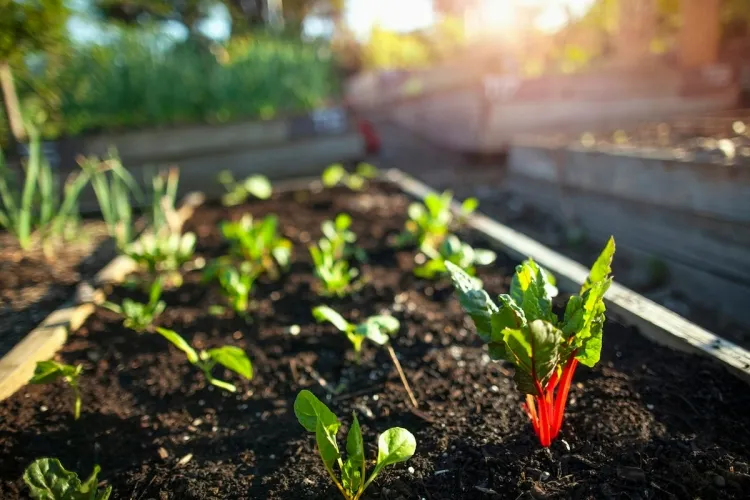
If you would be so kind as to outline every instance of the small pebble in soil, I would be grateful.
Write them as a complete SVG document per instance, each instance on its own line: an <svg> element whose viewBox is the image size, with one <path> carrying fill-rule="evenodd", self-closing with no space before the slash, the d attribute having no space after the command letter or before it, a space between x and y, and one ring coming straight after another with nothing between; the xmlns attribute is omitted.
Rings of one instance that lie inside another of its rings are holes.
<svg viewBox="0 0 750 500"><path fill-rule="evenodd" d="M415 473L415 469L414 468L410 466L409 468L408 466L408 471L410 474L414 474Z"/></svg>
<svg viewBox="0 0 750 500"><path fill-rule="evenodd" d="M46 412L48 409L48 407L44 405L41 405L40 407L40 411L42 412Z"/></svg>
<svg viewBox="0 0 750 500"><path fill-rule="evenodd" d="M379 399L379 395L376 394L372 396L373 401L378 401Z"/></svg>
<svg viewBox="0 0 750 500"><path fill-rule="evenodd" d="M198 426L202 425L203 421L202 419L198 418L197 418L192 421L192 425L197 427Z"/></svg>
<svg viewBox="0 0 750 500"><path fill-rule="evenodd" d="M232 338L235 340L239 340L243 338L243 336L242 332L238 331L236 331L232 334Z"/></svg>
<svg viewBox="0 0 750 500"><path fill-rule="evenodd" d="M647 404L646 406L648 410L652 410L654 409L654 405L652 404Z"/></svg>

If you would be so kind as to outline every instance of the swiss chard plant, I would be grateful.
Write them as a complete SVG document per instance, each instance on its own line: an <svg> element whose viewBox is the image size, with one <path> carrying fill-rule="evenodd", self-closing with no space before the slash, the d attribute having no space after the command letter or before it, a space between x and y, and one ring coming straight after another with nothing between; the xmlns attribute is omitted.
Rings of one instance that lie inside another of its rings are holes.
<svg viewBox="0 0 750 500"><path fill-rule="evenodd" d="M346 460L338 447L337 436L341 424L335 414L323 403L309 391L303 390L297 395L294 405L294 412L299 422L307 431L315 434L317 448L325 468L331 479L346 500L359 500L367 488L386 466L406 461L413 456L416 449L416 439L407 429L396 427L390 428L378 437L378 453L374 468L368 478L366 474L366 466L365 449L361 429L355 413L346 438ZM339 468L340 481L334 469Z"/></svg>
<svg viewBox="0 0 750 500"><path fill-rule="evenodd" d="M135 241L125 247L124 254L128 256L152 276L156 276L160 273L175 273L186 263L192 259L195 250L196 238L195 234L191 232L181 234L177 232L164 231L159 233L149 232L142 235Z"/></svg>
<svg viewBox="0 0 750 500"><path fill-rule="evenodd" d="M352 190L357 191L364 189L368 180L375 179L379 174L378 169L372 165L367 163L359 163L354 173L350 173L340 164L334 164L325 169L321 179L324 186L329 188L337 185L342 184Z"/></svg>
<svg viewBox="0 0 750 500"><path fill-rule="evenodd" d="M224 238L229 241L232 251L236 255L253 264L255 268L262 272L268 273L272 279L278 278L280 271L288 268L292 252L292 242L280 235L278 229L278 218L274 215L269 215L259 221L255 222L250 214L246 214L240 220L231 222L222 222L221 229Z"/></svg>
<svg viewBox="0 0 750 500"><path fill-rule="evenodd" d="M272 194L272 185L268 178L262 175L253 175L240 182L236 181L229 170L221 171L218 177L218 181L224 186L227 191L222 197L222 204L225 206L235 206L243 203L251 196L263 200L270 198Z"/></svg>
<svg viewBox="0 0 750 500"><path fill-rule="evenodd" d="M345 213L342 213L337 215L333 221L329 220L324 221L321 225L321 229L324 237L330 242L331 252L335 259L348 259L352 257L361 262L366 260L366 255L363 249L355 245L357 238L356 234L350 229L352 222L351 216Z"/></svg>
<svg viewBox="0 0 750 500"><path fill-rule="evenodd" d="M310 245L309 249L314 265L313 273L319 281L320 293L326 296L336 296L341 297L345 296L355 288L355 279L359 274L357 269L351 267L349 261L344 258L336 258L334 245L326 238L321 238L317 244Z"/></svg>
<svg viewBox="0 0 750 500"><path fill-rule="evenodd" d="M220 365L229 370L249 380L253 378L253 368L250 360L246 354L241 348L234 346L225 346L198 351L194 349L176 331L159 327L155 330L185 354L189 362L202 371L208 382L215 386L230 392L236 392L237 388L233 384L214 377L211 372L216 365Z"/></svg>
<svg viewBox="0 0 750 500"><path fill-rule="evenodd" d="M312 311L314 318L319 322L326 321L330 323L343 333L351 343L354 350L356 362L359 363L362 347L365 340L368 340L380 346L388 344L391 335L397 332L400 326L399 322L396 318L386 315L379 315L368 317L365 321L358 324L353 324L344 319L338 312L327 306L316 306Z"/></svg>
<svg viewBox="0 0 750 500"><path fill-rule="evenodd" d="M462 203L460 216L457 220L451 208L453 196L449 190L441 194L431 193L425 197L423 203L413 202L408 208L408 214L409 218L405 224L404 230L396 239L397 246L415 245L419 247L430 246L435 248L443 241L462 218L467 216L475 211L478 205L477 198L468 198Z"/></svg>
<svg viewBox="0 0 750 500"><path fill-rule="evenodd" d="M232 310L241 317L248 318L248 311L250 304L250 297L257 275L250 266L241 266L238 268L231 265L225 265L217 273L217 278L222 292Z"/></svg>
<svg viewBox="0 0 750 500"><path fill-rule="evenodd" d="M65 469L57 458L40 458L31 463L24 472L23 479L29 490L31 498L37 500L109 500L113 488L109 486L103 489L98 489L98 475L101 468L96 464L92 473L85 481L81 481L76 473Z"/></svg>
<svg viewBox="0 0 750 500"><path fill-rule="evenodd" d="M103 303L102 306L114 312L123 316L123 325L128 328L136 332L141 333L148 331L152 327L154 320L166 309L166 303L161 299L162 287L162 279L158 278L152 282L149 292L149 298L148 302L144 304L125 297L120 305L108 301Z"/></svg>
<svg viewBox="0 0 750 500"><path fill-rule="evenodd" d="M590 273L578 294L569 298L563 317L559 318L552 310L552 297L556 290L546 272L530 258L516 268L509 294L500 295L497 305L474 279L451 263L446 263L463 308L472 319L481 339L488 344L490 357L497 360L504 359L515 365L515 381L518 389L526 395L525 410L543 447L549 447L560 431L573 374L579 362L591 368L599 361L605 317L605 304L603 298L611 283L611 264L615 249L615 239L611 238L591 268Z"/></svg>
<svg viewBox="0 0 750 500"><path fill-rule="evenodd" d="M80 364L75 366L59 363L53 360L37 362L34 373L30 381L31 384L44 384L53 383L60 379L64 380L71 390L74 398L73 413L75 421L80 418L81 406L81 396L79 388L79 380L83 368Z"/></svg>
<svg viewBox="0 0 750 500"><path fill-rule="evenodd" d="M433 279L447 273L446 262L451 262L472 276L476 273L475 266L492 264L496 259L496 255L492 250L474 248L463 242L455 235L448 235L436 249L428 245L424 245L421 249L423 255L429 259L425 263L415 267L414 272L415 276L429 279Z"/></svg>

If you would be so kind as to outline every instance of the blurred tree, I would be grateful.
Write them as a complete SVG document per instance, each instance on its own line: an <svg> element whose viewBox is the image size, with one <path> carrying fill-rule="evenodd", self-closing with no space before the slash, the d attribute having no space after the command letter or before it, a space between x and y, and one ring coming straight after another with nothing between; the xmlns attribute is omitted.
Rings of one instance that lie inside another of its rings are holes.
<svg viewBox="0 0 750 500"><path fill-rule="evenodd" d="M13 79L13 69L23 68L26 57L40 51L51 53L59 51L67 37L66 24L69 13L63 0L0 0L0 84L7 117L12 134L17 141L22 141L26 136L18 98Z"/></svg>

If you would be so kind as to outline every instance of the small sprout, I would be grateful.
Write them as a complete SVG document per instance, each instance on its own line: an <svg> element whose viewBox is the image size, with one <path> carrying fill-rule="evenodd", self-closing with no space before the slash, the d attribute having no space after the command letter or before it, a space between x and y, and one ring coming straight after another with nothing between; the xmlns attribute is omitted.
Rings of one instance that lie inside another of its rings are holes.
<svg viewBox="0 0 750 500"><path fill-rule="evenodd" d="M172 273L177 271L192 258L195 249L196 239L195 234L190 232L183 234L172 232L160 232L156 234L150 232L141 236L138 240L126 246L124 253L154 276L161 272Z"/></svg>
<svg viewBox="0 0 750 500"><path fill-rule="evenodd" d="M250 294L253 288L257 275L251 268L251 266L240 266L239 269L230 265L225 265L217 274L218 279L222 292L226 298L230 306L239 316L247 318L248 309L250 305Z"/></svg>
<svg viewBox="0 0 750 500"><path fill-rule="evenodd" d="M348 173L341 164L334 164L325 169L322 175L321 179L324 186L330 188L340 184L344 184L350 189L356 191L362 190L365 186L367 180L375 179L379 174L378 169L372 165L367 163L359 163L354 173Z"/></svg>
<svg viewBox="0 0 750 500"><path fill-rule="evenodd" d="M386 466L406 461L413 456L416 449L416 438L406 429L395 427L387 430L378 437L378 453L375 466L369 478L365 482L366 472L365 450L360 426L355 413L346 440L347 459L344 460L337 443L337 434L341 424L335 414L323 403L309 391L303 390L298 394L294 404L294 412L299 422L308 432L315 433L317 447L325 468L334 483L346 500L359 500L367 488ZM339 481L334 471L334 465L338 465L342 481Z"/></svg>
<svg viewBox="0 0 750 500"><path fill-rule="evenodd" d="M366 260L366 255L364 250L354 245L357 239L356 234L350 229L352 221L351 216L345 213L342 213L337 215L334 221L326 220L321 225L321 229L324 236L331 244L331 251L335 259L348 259L352 257L361 262Z"/></svg>
<svg viewBox="0 0 750 500"><path fill-rule="evenodd" d="M291 260L292 242L280 236L278 232L278 218L274 215L269 215L255 223L251 215L246 214L239 221L222 223L221 230L224 237L230 244L233 253L250 263L257 269L270 275L272 279L278 278L281 270L287 269Z"/></svg>
<svg viewBox="0 0 750 500"><path fill-rule="evenodd" d="M81 405L81 397L79 387L79 379L83 368L80 364L75 366L63 364L51 360L37 362L33 376L30 381L31 384L43 384L52 383L61 378L64 379L73 392L74 398L74 420L80 419Z"/></svg>
<svg viewBox="0 0 750 500"><path fill-rule="evenodd" d="M430 260L414 269L415 276L428 279L433 279L448 273L444 262L451 262L472 276L476 274L475 265L488 265L496 261L496 254L490 250L484 249L476 249L467 244L462 242L454 235L449 235L439 246L437 250L426 245L421 250Z"/></svg>
<svg viewBox="0 0 750 500"><path fill-rule="evenodd" d="M408 214L409 218L406 223L404 231L397 237L396 244L400 247L411 245L421 247L428 245L435 248L446 238L453 226L463 218L474 212L478 206L478 200L474 198L468 198L462 203L461 216L458 221L454 221L454 216L451 206L453 199L451 191L446 191L442 194L430 193L424 199L424 203L414 202L408 208Z"/></svg>
<svg viewBox="0 0 750 500"><path fill-rule="evenodd" d="M106 302L101 305L114 312L123 316L123 324L125 327L140 333L150 330L154 320L166 309L166 303L160 299L162 290L162 279L158 278L152 282L149 294L149 300L147 304L140 303L128 298L123 299L122 304L118 305L111 302Z"/></svg>
<svg viewBox="0 0 750 500"><path fill-rule="evenodd" d="M57 458L42 458L36 460L29 465L24 472L23 479L30 491L31 498L38 500L108 500L112 492L112 485L99 491L97 477L101 469L96 464L90 477L82 483L76 473L65 469Z"/></svg>
<svg viewBox="0 0 750 500"><path fill-rule="evenodd" d="M218 364L249 380L253 378L253 368L250 360L241 348L234 346L224 346L196 352L181 336L172 330L157 327L156 331L164 337L176 347L185 353L189 362L201 370L209 383L230 392L236 392L236 387L232 384L216 378L211 374L211 370Z"/></svg>
<svg viewBox="0 0 750 500"><path fill-rule="evenodd" d="M509 294L500 295L498 306L473 278L451 263L446 263L463 309L472 318L480 338L488 344L490 357L496 360L505 359L516 366L515 379L518 389L526 395L525 410L543 447L549 447L560 431L570 386L578 362L590 367L599 362L606 308L603 298L612 281L611 264L615 249L615 241L611 237L592 268L578 295L570 296L562 320L552 310L552 298L558 293L551 276L530 258L516 268Z"/></svg>
<svg viewBox="0 0 750 500"><path fill-rule="evenodd" d="M319 279L321 287L321 294L328 296L335 296L342 297L354 289L353 281L359 274L358 270L350 267L349 263L345 258L338 259L334 257L334 247L330 240L323 238L317 243L309 246L310 254L313 260L314 268L314 275Z"/></svg>
<svg viewBox="0 0 750 500"><path fill-rule="evenodd" d="M327 306L318 306L312 309L313 315L318 322L328 321L345 334L348 339L352 344L357 362L359 364L362 346L365 339L369 340L380 346L386 345L390 339L389 335L393 334L398 331L400 325L398 320L392 316L382 315L371 316L361 323L356 325L348 322L336 311Z"/></svg>
<svg viewBox="0 0 750 500"><path fill-rule="evenodd" d="M225 206L236 206L246 201L251 195L264 201L272 196L272 184L266 176L260 175L254 175L247 178L241 182L236 182L230 170L223 170L218 176L218 181L227 189L227 193L222 196L222 204Z"/></svg>

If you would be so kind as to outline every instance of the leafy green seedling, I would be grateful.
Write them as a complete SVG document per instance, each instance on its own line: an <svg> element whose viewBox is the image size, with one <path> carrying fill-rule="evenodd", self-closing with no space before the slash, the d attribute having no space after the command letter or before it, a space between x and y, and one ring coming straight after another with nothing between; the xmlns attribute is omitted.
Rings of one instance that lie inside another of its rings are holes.
<svg viewBox="0 0 750 500"><path fill-rule="evenodd" d="M31 463L24 472L23 479L30 491L31 498L38 500L108 500L112 492L112 485L100 490L98 488L98 475L101 469L96 464L90 477L82 482L76 473L65 469L57 458L40 458Z"/></svg>
<svg viewBox="0 0 750 500"><path fill-rule="evenodd" d="M460 241L456 235L450 235L439 245L437 250L428 245L424 245L420 251L430 259L413 270L416 277L432 279L447 273L445 262L451 262L472 276L476 274L475 265L488 265L496 260L496 255L493 251L485 249L476 249L465 243Z"/></svg>
<svg viewBox="0 0 750 500"><path fill-rule="evenodd" d="M274 215L269 215L255 223L251 215L246 214L238 221L222 223L221 228L224 238L229 241L233 253L252 263L255 268L267 273L274 279L278 278L280 271L285 269L289 266L292 250L292 242L278 234L278 218Z"/></svg>
<svg viewBox="0 0 750 500"><path fill-rule="evenodd" d="M222 291L232 309L239 315L246 318L250 304L250 294L253 288L257 275L247 266L238 268L228 265L218 271L217 277Z"/></svg>
<svg viewBox="0 0 750 500"><path fill-rule="evenodd" d="M211 370L218 364L250 380L253 376L253 368L250 360L242 349L235 346L224 346L196 352L181 336L172 330L157 327L156 331L164 337L176 347L185 353L189 362L201 370L209 383L230 392L236 392L236 387L232 384L216 378L211 374Z"/></svg>
<svg viewBox="0 0 750 500"><path fill-rule="evenodd" d="M347 186L350 190L359 191L365 187L367 180L374 179L379 175L378 169L372 165L367 163L360 163L356 168L354 173L350 173L340 164L334 164L325 169L321 179L324 186L330 188L340 184Z"/></svg>
<svg viewBox="0 0 750 500"><path fill-rule="evenodd" d="M397 246L416 245L420 247L427 245L435 248L445 239L456 222L451 208L453 197L451 191L446 191L441 194L431 193L424 198L424 203L414 202L408 208L408 214L409 218L405 224L404 230L396 239ZM464 217L474 212L478 206L477 198L468 198L462 203L459 221Z"/></svg>
<svg viewBox="0 0 750 500"><path fill-rule="evenodd" d="M351 343L354 350L357 363L359 363L363 343L365 339L369 340L380 346L386 345L390 339L390 335L398 331L400 324L398 320L392 316L382 315L371 316L363 322L356 325L348 322L338 312L327 306L316 306L312 311L314 318L319 322L327 321L334 325L337 329L344 333Z"/></svg>
<svg viewBox="0 0 750 500"><path fill-rule="evenodd" d="M507 360L516 366L515 379L518 389L526 395L525 409L542 446L547 448L559 434L573 374L578 363L592 367L599 361L605 317L605 304L603 298L611 283L611 264L615 250L615 239L611 238L591 268L590 273L578 294L570 296L562 320L552 311L552 298L557 291L547 273L530 258L517 267L509 294L500 295L498 306L473 278L451 263L446 263L463 309L472 318L480 338L488 344L490 358Z"/></svg>
<svg viewBox="0 0 750 500"><path fill-rule="evenodd" d="M321 238L316 246L315 244L309 246L309 250L314 264L314 274L320 282L322 295L343 297L354 289L353 281L360 274L356 268L351 268L348 260L341 258L337 259L334 255L335 250L333 244L327 238Z"/></svg>
<svg viewBox="0 0 750 500"><path fill-rule="evenodd" d="M297 395L294 405L294 412L299 422L308 432L315 433L317 447L325 468L335 485L346 500L359 500L367 488L386 466L406 461L413 456L416 449L416 439L408 430L398 427L390 428L378 437L378 453L376 462L370 477L366 480L366 463L364 445L360 426L355 413L346 440L347 457L344 461L337 442L337 434L341 424L335 414L323 403L309 391L303 390ZM334 470L335 465L339 467L341 478L340 482Z"/></svg>
<svg viewBox="0 0 750 500"><path fill-rule="evenodd" d="M222 196L222 204L225 206L236 206L246 201L251 195L264 201L272 196L272 184L266 176L260 175L254 175L247 178L241 182L236 181L230 170L223 170L218 177L218 181L226 188L227 193Z"/></svg>
<svg viewBox="0 0 750 500"><path fill-rule="evenodd" d="M321 229L324 236L330 243L331 247L331 253L335 259L347 259L352 257L361 262L366 260L366 255L363 249L355 246L354 244L357 238L356 234L350 230L352 222L351 216L345 213L341 213L336 216L335 220L326 220L321 225Z"/></svg>
<svg viewBox="0 0 750 500"><path fill-rule="evenodd" d="M33 376L30 381L31 384L45 384L52 383L62 378L72 390L74 397L74 420L80 419L81 405L81 396L79 388L79 379L83 368L81 364L74 366L60 363L50 360L37 362Z"/></svg>
<svg viewBox="0 0 750 500"><path fill-rule="evenodd" d="M196 239L195 234L190 232L183 234L171 232L162 232L155 234L150 232L142 235L139 239L125 247L124 254L130 257L141 267L145 269L153 276L161 272L175 272L192 258L195 249Z"/></svg>
<svg viewBox="0 0 750 500"><path fill-rule="evenodd" d="M123 325L127 328L131 329L137 332L142 333L150 329L154 320L166 309L166 303L160 299L162 291L162 279L158 278L152 282L149 294L149 301L145 304L138 302L128 298L123 299L122 304L118 305L111 302L106 302L101 305L114 312L123 316Z"/></svg>

